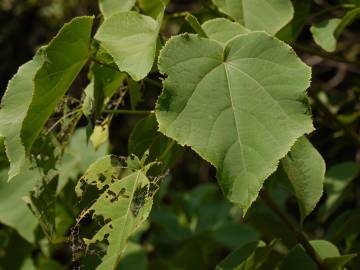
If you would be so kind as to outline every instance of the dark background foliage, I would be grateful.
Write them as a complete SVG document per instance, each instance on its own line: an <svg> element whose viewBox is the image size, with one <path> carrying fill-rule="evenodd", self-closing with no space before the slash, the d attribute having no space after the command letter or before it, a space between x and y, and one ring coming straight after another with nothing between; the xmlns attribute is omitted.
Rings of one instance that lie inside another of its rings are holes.
<svg viewBox="0 0 360 270"><path fill-rule="evenodd" d="M171 170L171 176L164 182L151 215L151 223L146 226L138 237L146 249L150 269L172 269L170 265L176 265L185 269L211 269L240 242L261 239L268 242L272 239L281 238L285 249L289 249L297 243L291 234L261 202L257 202L244 219L224 198L216 185L215 170L190 150L186 148ZM308 2L310 7L306 15L306 23L293 46L300 57L313 68L312 84L309 93L316 131L308 137L325 159L328 168L345 161L360 163L360 49L359 20L350 25L340 37L337 52L330 54L324 52L313 42L309 29L311 24L324 18L341 17L345 12L341 5L357 1L338 1L334 0L302 1L293 0L294 4L301 2ZM0 97L4 93L8 81L20 65L31 59L37 49L48 42L56 33L63 23L76 16L94 14L99 14L96 0L0 0ZM327 198L325 194L315 211L305 220L304 231L313 239L328 239L336 243L342 253L359 252L360 212L353 209L360 208L360 186L358 176L348 188L340 207L326 220L322 219L324 202ZM71 269L74 265L68 240L71 234L71 226L68 225L62 242L53 244L44 256L42 248L30 246L14 232L5 249L0 245L0 264L6 265L4 269L17 269L23 261L15 259L31 252L31 256L45 269ZM110 131L111 151L116 154L126 156L129 134L141 116L117 116L112 123ZM172 0L166 11L169 14L186 10L196 15L200 21L206 19L212 11L206 8L205 1L187 0ZM290 217L297 221L299 215L296 201L292 195L277 187L273 187L273 196ZM192 31L182 17L171 19L170 27L161 30L164 36L177 33L180 29ZM161 89L146 84L145 102L140 106L144 109L152 109ZM87 85L86 72L73 90L74 96ZM4 225L0 225L0 239L12 230ZM349 264L349 269L360 269L360 258ZM67 195L68 207L76 203L75 195ZM350 235L341 225L347 222L351 223ZM0 165L7 163L4 154L0 153ZM86 126L86 119L81 119L79 126ZM69 185L67 194L72 194L73 185ZM335 234L337 230L345 230L341 236ZM77 215L75 209L70 214L72 218ZM352 221L345 215L351 213ZM92 265L90 259L84 264ZM236 224L244 225L239 229ZM143 260L140 253L138 260ZM93 225L88 224L89 231ZM158 74L153 74L155 80Z"/></svg>

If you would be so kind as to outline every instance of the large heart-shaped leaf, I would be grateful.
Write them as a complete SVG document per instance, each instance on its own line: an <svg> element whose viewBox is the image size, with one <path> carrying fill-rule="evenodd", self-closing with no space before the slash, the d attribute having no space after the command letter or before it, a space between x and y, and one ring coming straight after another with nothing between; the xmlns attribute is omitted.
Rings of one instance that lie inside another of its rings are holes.
<svg viewBox="0 0 360 270"><path fill-rule="evenodd" d="M95 37L97 39L113 58L120 70L128 73L136 81L143 79L150 71L154 61L156 49L157 39L160 28L163 13L162 11L156 20L148 16L138 14L137 12L122 12L114 15L107 19L100 27Z"/></svg>
<svg viewBox="0 0 360 270"><path fill-rule="evenodd" d="M279 159L285 156L298 137L313 130L309 109L306 100L305 90L309 86L311 72L310 68L300 61L288 45L262 32L252 32L232 39L226 44L222 46L219 42L187 34L171 38L160 53L159 66L160 71L168 76L164 84L164 90L157 103L156 114L159 124L159 131L176 140L182 145L188 145L202 157L207 160L217 168L217 177L224 192L231 201L239 203L245 212L257 196L265 179L276 169Z"/></svg>
<svg viewBox="0 0 360 270"><path fill-rule="evenodd" d="M236 20L251 30L263 30L273 35L289 22L293 16L293 8L290 0L212 0L218 6L219 10Z"/></svg>

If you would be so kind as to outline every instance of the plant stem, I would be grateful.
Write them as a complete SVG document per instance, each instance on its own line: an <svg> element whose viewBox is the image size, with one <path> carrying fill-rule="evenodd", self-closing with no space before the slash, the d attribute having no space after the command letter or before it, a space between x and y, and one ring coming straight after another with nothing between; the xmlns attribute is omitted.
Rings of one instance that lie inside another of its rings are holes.
<svg viewBox="0 0 360 270"><path fill-rule="evenodd" d="M312 92L313 91L308 91L309 96L315 101L319 108L330 121L338 128L344 131L345 134L351 139L352 139L356 146L360 148L360 136L355 132L348 126L342 123L329 109L319 98L316 93Z"/></svg>
<svg viewBox="0 0 360 270"><path fill-rule="evenodd" d="M262 190L260 193L261 198L264 202L282 221L282 222L290 228L296 238L300 243L303 247L306 252L313 260L316 264L319 270L327 270L326 266L323 260L313 247L309 242L306 236L301 229L297 226L295 224L277 205L266 192L267 191Z"/></svg>
<svg viewBox="0 0 360 270"><path fill-rule="evenodd" d="M340 5L331 6L321 10L321 11L315 13L309 16L312 18L326 14L326 13L340 8L345 9L349 9L354 8L357 6L354 4L338 4Z"/></svg>
<svg viewBox="0 0 360 270"><path fill-rule="evenodd" d="M318 50L299 44L293 44L293 47L298 50L306 53L319 56L325 59L332 60L338 62L340 62L355 65L360 66L360 61L346 59L335 55Z"/></svg>
<svg viewBox="0 0 360 270"><path fill-rule="evenodd" d="M120 114L127 115L148 115L154 113L154 111L152 110L103 110L104 113Z"/></svg>

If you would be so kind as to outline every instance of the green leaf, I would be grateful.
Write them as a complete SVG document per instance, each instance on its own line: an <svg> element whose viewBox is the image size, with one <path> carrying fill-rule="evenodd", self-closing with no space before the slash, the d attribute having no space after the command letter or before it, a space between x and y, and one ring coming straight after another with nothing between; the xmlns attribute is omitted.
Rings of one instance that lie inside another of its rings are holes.
<svg viewBox="0 0 360 270"><path fill-rule="evenodd" d="M243 246L252 242L260 241L260 236L258 232L250 226L246 224L231 223L227 223L215 229L212 234L213 238L219 242L231 248L239 248Z"/></svg>
<svg viewBox="0 0 360 270"><path fill-rule="evenodd" d="M133 269L140 270L144 270L148 269L148 260L145 252L143 248L138 244L134 244L136 243L129 242L124 252L123 258L120 262L118 269L121 270L128 270Z"/></svg>
<svg viewBox="0 0 360 270"><path fill-rule="evenodd" d="M0 136L4 137L4 141L6 148L6 153L10 163L9 180L19 174L26 162L26 158L24 146L22 144L20 136L21 127L30 105L32 93L32 82L38 69L39 69L43 62L44 58L41 49L34 58L34 59L21 66L16 74L9 82L5 93L2 99L0 113Z"/></svg>
<svg viewBox="0 0 360 270"><path fill-rule="evenodd" d="M156 18L162 11L163 13L164 6L166 6L169 2L171 0L139 0L138 2L140 7L145 14L149 15L154 18Z"/></svg>
<svg viewBox="0 0 360 270"><path fill-rule="evenodd" d="M101 11L105 18L107 18L115 14L116 13L130 11L135 4L136 0L99 0L99 7Z"/></svg>
<svg viewBox="0 0 360 270"><path fill-rule="evenodd" d="M352 254L341 256L336 246L329 242L324 240L314 240L309 242L316 251L325 262L329 270L337 270L341 269L346 263L355 256ZM279 270L286 270L290 269L295 270L319 270L312 258L309 257L302 247L298 243L288 254L283 261L279 267Z"/></svg>
<svg viewBox="0 0 360 270"><path fill-rule="evenodd" d="M29 193L37 181L42 177L36 170L32 171L25 169L23 169L18 175L14 176L11 182L7 182L7 176L6 178L7 171L5 170L0 171L0 222L15 229L24 239L31 243L35 242L34 231L37 225L37 220L28 207L23 199L25 197L29 196Z"/></svg>
<svg viewBox="0 0 360 270"><path fill-rule="evenodd" d="M99 63L93 63L92 69L94 84L93 94L94 98L94 108L96 117L100 116L105 105L111 97L119 88L126 77L126 74L113 69L107 66L98 64Z"/></svg>
<svg viewBox="0 0 360 270"><path fill-rule="evenodd" d="M283 41L287 43L291 43L295 42L304 27L307 20L308 20L313 2L312 0L304 0L302 1L292 1L292 2L294 6L294 15L292 20L276 34L276 37Z"/></svg>
<svg viewBox="0 0 360 270"><path fill-rule="evenodd" d="M202 27L208 37L224 44L236 36L241 34L245 34L250 32L251 31L247 29L238 23L232 22L226 19L222 18L218 18L210 20L209 20L202 24Z"/></svg>
<svg viewBox="0 0 360 270"><path fill-rule="evenodd" d="M157 129L158 129L156 119L154 115L151 115L139 121L138 123L132 131L129 138L128 148L128 152L137 156L143 156L148 149L149 151L149 155L146 161L159 161L162 163L160 167L162 173L167 169L174 163L176 159L183 151L182 147L179 146L176 142L160 133Z"/></svg>
<svg viewBox="0 0 360 270"><path fill-rule="evenodd" d="M293 7L290 0L213 0L214 4L217 5L220 11L228 15L248 28L252 30L263 30L271 34L275 34L291 20L293 16Z"/></svg>
<svg viewBox="0 0 360 270"><path fill-rule="evenodd" d="M293 189L298 202L301 218L301 223L305 217L311 213L322 196L323 190L323 181L324 183L326 165L322 157L305 136L303 136L297 140L291 150L281 162L282 166Z"/></svg>
<svg viewBox="0 0 360 270"><path fill-rule="evenodd" d="M129 91L131 108L132 110L136 110L137 104L143 101L142 88L142 84L134 81L135 80L129 79L128 82Z"/></svg>
<svg viewBox="0 0 360 270"><path fill-rule="evenodd" d="M325 189L327 196L325 203L324 214L323 219L327 219L338 207L344 194L344 192L351 182L360 172L360 167L357 163L353 162L344 162L331 167L327 173L325 180Z"/></svg>
<svg viewBox="0 0 360 270"><path fill-rule="evenodd" d="M99 147L108 141L109 135L109 125L107 120L103 120L105 121L99 125L96 125L94 128L93 132L90 137L90 142L91 140L93 147L94 145L95 150L99 149Z"/></svg>
<svg viewBox="0 0 360 270"><path fill-rule="evenodd" d="M79 182L76 188L76 192L81 195L84 188L84 184L95 186L98 190L102 192L96 200L86 212L93 212L93 217L102 217L105 223L97 233L90 239L84 239L87 245L105 240L109 243L106 253L97 269L114 269L117 265L126 247L128 239L147 218L152 206L152 197L155 191L152 184L146 176L146 168L141 169L140 165L136 159L129 158L127 168L121 165L121 160L113 156L105 156L91 165Z"/></svg>
<svg viewBox="0 0 360 270"><path fill-rule="evenodd" d="M334 33L341 20L336 18L335 19L331 19L323 21L320 22L311 26L310 30L313 36L315 42L323 49L329 52L332 52L336 50L336 43L337 45L336 38L334 34Z"/></svg>
<svg viewBox="0 0 360 270"><path fill-rule="evenodd" d="M267 247L263 242L252 242L242 247L237 249L225 258L220 264L216 266L216 270L253 270L260 269L263 263L264 263L268 260L275 242L270 243Z"/></svg>
<svg viewBox="0 0 360 270"><path fill-rule="evenodd" d="M217 168L217 177L220 185L225 194L232 202L237 203L246 211L257 197L265 179L276 169L279 160L284 157L291 147L300 136L313 130L310 114L306 100L305 90L309 85L311 71L286 44L262 32L253 32L233 38L224 46L213 40L200 38L194 35L185 34L171 38L160 53L159 66L160 72L168 76L164 83L164 89L156 106L156 116L159 123L159 131L183 145L187 145Z"/></svg>
<svg viewBox="0 0 360 270"><path fill-rule="evenodd" d="M74 19L69 23L65 24L54 39L46 46L43 52L45 59L44 63L37 72L34 79L34 88L31 103L22 126L21 137L27 151L29 150L59 101L69 88L76 77L87 61L89 56L89 46L91 30L92 29L93 17L79 17Z"/></svg>
<svg viewBox="0 0 360 270"><path fill-rule="evenodd" d="M75 131L71 138L70 142L68 146L65 150L63 157L60 163L57 168L59 175L59 182L57 192L60 192L66 184L69 179L76 179L80 174L84 173L89 166L99 158L105 155L107 152L108 145L104 144L96 151L91 145L86 142L86 132L85 128L80 128Z"/></svg>
<svg viewBox="0 0 360 270"><path fill-rule="evenodd" d="M151 71L155 56L157 40L162 20L163 13L162 11L156 20L148 16L138 14L137 12L121 12L123 13L118 13L105 20L103 24L100 27L95 37L108 52L112 56L120 71L126 72L136 81L143 79Z"/></svg>
<svg viewBox="0 0 360 270"><path fill-rule="evenodd" d="M207 37L206 33L205 33L196 17L189 13L185 16L185 19L196 33L201 37Z"/></svg>
<svg viewBox="0 0 360 270"><path fill-rule="evenodd" d="M45 235L50 242L55 239L55 203L56 191L58 183L58 178L59 177L55 176L46 183L46 181L38 188L34 191L30 191L30 198L26 200L31 210L35 216L38 220L41 227Z"/></svg>

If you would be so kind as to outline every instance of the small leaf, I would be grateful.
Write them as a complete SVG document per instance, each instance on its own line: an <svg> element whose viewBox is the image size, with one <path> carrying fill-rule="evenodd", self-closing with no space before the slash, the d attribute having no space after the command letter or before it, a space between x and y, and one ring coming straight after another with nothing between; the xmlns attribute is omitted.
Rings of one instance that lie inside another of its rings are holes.
<svg viewBox="0 0 360 270"><path fill-rule="evenodd" d="M84 173L89 166L99 158L106 155L108 146L107 144L103 144L97 151L91 145L86 142L86 132L85 128L78 128L74 133L71 138L70 142L67 148L65 149L63 157L60 163L57 168L59 175L59 182L57 192L60 192L66 184L69 179L76 179L80 174Z"/></svg>
<svg viewBox="0 0 360 270"><path fill-rule="evenodd" d="M326 219L336 210L340 203L343 196L342 196L345 190L354 178L358 175L360 171L360 167L357 163L351 162L344 162L331 167L327 173L325 180L325 189L327 196L325 203L324 214L323 218Z"/></svg>
<svg viewBox="0 0 360 270"><path fill-rule="evenodd" d="M149 151L149 155L147 159L148 162L157 161L161 161L160 172L158 173L163 173L167 169L173 164L178 156L182 153L183 149L176 142L160 133L157 129L158 129L156 119L154 115L151 115L138 122L129 137L128 152L137 156L143 156L148 149Z"/></svg>
<svg viewBox="0 0 360 270"><path fill-rule="evenodd" d="M226 257L220 264L216 266L216 270L234 270L232 269L241 270L254 270L258 269L268 260L275 242L270 243L267 247L263 242L252 242L236 250Z"/></svg>
<svg viewBox="0 0 360 270"><path fill-rule="evenodd" d="M275 34L291 20L293 16L293 8L290 0L213 0L214 4L217 5L220 11L228 15L251 30L263 30L271 34Z"/></svg>
<svg viewBox="0 0 360 270"><path fill-rule="evenodd" d="M130 11L135 4L136 0L99 0L99 7L101 11L105 18L107 18L116 13L128 11Z"/></svg>
<svg viewBox="0 0 360 270"><path fill-rule="evenodd" d="M336 246L329 242L324 240L314 240L309 242L321 258L325 261L326 265L331 268L325 268L331 270L338 270L342 267L350 260L354 257L352 254L346 255L341 256ZM283 261L279 267L279 270L289 270L287 269L296 270L318 270L318 268L313 260L303 249L299 243L288 254Z"/></svg>
<svg viewBox="0 0 360 270"><path fill-rule="evenodd" d="M202 24L202 27L208 37L224 44L236 36L241 34L245 34L250 32L251 31L247 29L238 23L229 21L229 20L222 18L217 18L215 19L209 20Z"/></svg>
<svg viewBox="0 0 360 270"><path fill-rule="evenodd" d="M145 175L146 169L141 169L139 162L136 158L129 158L128 165L132 163L131 167L127 167L121 164L121 160L114 156L105 156L94 163L90 166L81 179L76 188L76 192L80 195L83 193L84 185L92 185L102 192L96 200L86 212L93 212L93 217L102 217L105 223L97 233L90 239L85 239L85 243L89 245L93 243L100 242L106 239L109 244L100 264L96 269L115 269L126 247L128 239L147 218L152 206L152 198L156 190L152 189L152 183Z"/></svg>
<svg viewBox="0 0 360 270"><path fill-rule="evenodd" d="M337 43L336 38L334 35L335 30L339 24L341 20L336 18L335 19L331 19L320 22L311 26L310 30L313 36L315 42L323 49L329 52L332 52L336 50L336 45Z"/></svg>
<svg viewBox="0 0 360 270"><path fill-rule="evenodd" d="M197 34L201 37L207 37L206 33L205 33L196 17L189 13L185 16L185 19Z"/></svg>
<svg viewBox="0 0 360 270"><path fill-rule="evenodd" d="M231 39L225 46L211 39L203 39L193 35L186 34L171 38L160 53L159 66L160 72L168 76L164 83L164 89L156 104L156 116L159 123L159 131L183 145L187 145L217 168L217 177L220 185L225 194L232 202L237 203L246 211L257 196L266 178L275 171L278 161L285 155L300 136L313 130L310 114L306 100L305 90L309 85L311 70L297 58L294 52L285 44L263 32L254 32Z"/></svg>
<svg viewBox="0 0 360 270"><path fill-rule="evenodd" d="M123 13L118 13L105 20L103 24L100 27L95 37L113 58L120 70L126 72L136 81L143 79L151 71L155 56L157 40L162 20L163 12L158 16L157 20L147 16L138 14L137 12L121 12Z"/></svg>
<svg viewBox="0 0 360 270"><path fill-rule="evenodd" d="M96 151L102 144L103 144L108 141L109 135L109 127L107 121L107 120L100 125L96 125L94 128L92 135L90 136L90 140L92 143Z"/></svg>
<svg viewBox="0 0 360 270"><path fill-rule="evenodd" d="M37 72L34 79L34 88L31 103L22 126L21 137L27 151L29 151L33 143L45 124L47 120L51 115L58 102L69 88L76 77L87 61L89 56L89 46L91 30L92 29L93 17L79 17L74 19L70 22L64 25L57 35L45 48L43 52L45 59L44 63Z"/></svg>
<svg viewBox="0 0 360 270"><path fill-rule="evenodd" d="M158 18L157 17L161 12L163 12L164 6L165 6L171 1L169 0L139 0L138 2L140 7L145 14L149 15L154 18Z"/></svg>
<svg viewBox="0 0 360 270"><path fill-rule="evenodd" d="M55 239L55 201L56 191L58 183L58 178L59 177L55 176L46 183L45 181L36 191L30 191L30 197L27 201L28 205L35 216L38 220L41 227L45 235L50 242Z"/></svg>
<svg viewBox="0 0 360 270"><path fill-rule="evenodd" d="M299 138L285 158L281 160L281 164L294 191L298 202L301 216L301 223L305 217L311 213L322 196L323 190L323 184L325 176L325 163L322 157L304 135L303 137Z"/></svg>
<svg viewBox="0 0 360 270"><path fill-rule="evenodd" d="M129 79L128 82L129 91L131 108L132 110L136 110L137 104L143 101L142 88L142 84L134 81L135 80Z"/></svg>
<svg viewBox="0 0 360 270"><path fill-rule="evenodd" d="M94 86L93 92L94 94L94 108L96 117L100 116L104 107L105 103L107 103L111 97L119 88L126 77L126 74L118 71L106 66L94 63L92 67Z"/></svg>

